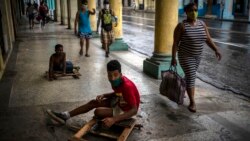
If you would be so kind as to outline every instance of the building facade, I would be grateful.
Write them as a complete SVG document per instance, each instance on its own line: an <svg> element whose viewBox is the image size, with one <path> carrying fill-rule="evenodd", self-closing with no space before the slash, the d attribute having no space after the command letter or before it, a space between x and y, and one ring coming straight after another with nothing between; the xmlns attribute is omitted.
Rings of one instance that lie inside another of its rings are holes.
<svg viewBox="0 0 250 141"><path fill-rule="evenodd" d="M221 19L235 19L239 18L248 19L250 22L250 8L249 10L250 4L250 0L178 0L179 2L179 15L183 15L185 14L184 9L185 5L186 5L191 2L193 2L197 3L199 16L207 17L211 17ZM155 11L155 1L157 0L135 0L136 4L136 8L137 10L150 11ZM132 6L132 1L134 0L123 0L123 5L124 7L128 7Z"/></svg>
<svg viewBox="0 0 250 141"><path fill-rule="evenodd" d="M0 0L0 80L5 69L16 40L16 36L18 25L25 14L26 3L28 2L40 4L40 0ZM215 18L232 19L241 18L250 19L250 9L249 11L250 4L250 0L180 0L173 2L178 5L179 11L179 15L184 15L184 6L191 2L195 2L198 4L199 16L214 16ZM80 5L80 0L45 0L50 10L50 13L55 15L53 16L62 24L68 25L69 29L72 27L75 19L75 15ZM143 11L155 11L156 4L156 0L135 0L136 8ZM97 0L89 2L89 6L93 8L97 6L102 7L103 0ZM122 0L123 7L131 7L134 0ZM158 7L162 3L169 3L165 0L158 3ZM96 18L93 18L92 24L96 26L95 22ZM122 19L122 15L119 15L118 19ZM111 1L114 2L118 2L115 0ZM121 30L122 26L118 29ZM93 28L93 32L96 28Z"/></svg>

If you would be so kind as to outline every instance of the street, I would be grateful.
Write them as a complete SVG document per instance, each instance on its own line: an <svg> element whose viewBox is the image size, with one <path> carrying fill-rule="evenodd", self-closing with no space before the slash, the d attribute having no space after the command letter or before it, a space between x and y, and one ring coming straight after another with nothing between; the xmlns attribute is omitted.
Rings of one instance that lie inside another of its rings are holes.
<svg viewBox="0 0 250 141"><path fill-rule="evenodd" d="M222 54L222 59L219 63L215 58L214 53L208 46L204 47L203 58L201 62L200 66L198 70L198 78L205 82L213 85L219 88L228 90L232 91L237 94L246 95L244 96L250 97L250 86L249 88L250 82L249 83L250 75L250 63L247 61L250 60L250 25L247 23L234 22L226 21L222 21L207 19L201 19L207 24L210 34L213 40L218 47ZM145 13L125 11L123 13L123 24L124 38L125 42L129 45L131 49L151 57L154 50L154 13ZM181 22L185 17L180 17L178 22Z"/></svg>
<svg viewBox="0 0 250 141"><path fill-rule="evenodd" d="M219 47L224 55L223 61L217 63L211 50L207 48L204 53L203 61L199 70L199 78L196 82L196 93L195 98L198 111L194 113L189 112L187 108L189 101L186 95L183 105L178 105L159 94L159 87L161 80L154 79L148 76L143 73L143 60L151 56L153 45L154 34L153 29L149 27L137 26L124 22L124 39L131 47L131 51L112 51L109 58L106 58L99 38L92 38L90 42L90 52L91 57L79 56L79 39L74 34L73 30L69 30L58 22L47 24L43 30L39 25L35 25L34 29L30 30L25 17L18 28L17 39L7 66L5 74L0 82L0 121L1 141L62 141L67 140L76 133L68 129L67 125L81 126L93 118L94 110L67 120L66 126L51 125L51 120L45 112L46 109L51 109L57 111L71 110L84 104L93 99L98 95L113 91L107 78L106 63L112 59L116 59L120 61L122 66L122 74L126 76L134 82L137 87L141 97L139 110L136 116L137 123L142 124L143 128L140 130L135 129L129 136L128 141L178 141L182 140L189 141L209 141L213 140L220 141L243 141L250 137L250 109L249 98L242 96L236 95L230 91L219 89L205 82L206 71L213 73L210 77L219 74L224 74L219 76L224 78L233 80L240 75L248 76L246 70L242 70L242 74L238 69L248 69L245 67L238 68L245 58L240 58L245 50L245 57L249 56L246 48L224 45ZM64 46L64 51L67 55L67 60L71 60L75 64L80 66L81 79L75 79L71 77L60 78L51 82L44 78L44 73L48 70L49 58L54 51L54 46L59 43ZM97 136L87 137L83 138L98 141ZM223 73L227 71L235 71L232 76ZM238 82L240 88L246 85ZM147 55L143 55L137 52L149 53ZM242 76L240 76L241 79L248 80ZM222 78L217 78L216 80L222 80ZM104 141L102 137L99 141ZM232 59L232 56L237 59Z"/></svg>

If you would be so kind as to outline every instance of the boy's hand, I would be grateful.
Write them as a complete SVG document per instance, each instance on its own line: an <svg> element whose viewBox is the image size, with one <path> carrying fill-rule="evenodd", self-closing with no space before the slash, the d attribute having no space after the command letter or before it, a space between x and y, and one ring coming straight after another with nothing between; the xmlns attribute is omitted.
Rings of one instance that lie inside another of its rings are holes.
<svg viewBox="0 0 250 141"><path fill-rule="evenodd" d="M104 95L98 95L96 98L97 101L100 102L104 99Z"/></svg>
<svg viewBox="0 0 250 141"><path fill-rule="evenodd" d="M110 117L108 117L102 120L102 121L105 127L106 127L110 128L115 122L114 118Z"/></svg>

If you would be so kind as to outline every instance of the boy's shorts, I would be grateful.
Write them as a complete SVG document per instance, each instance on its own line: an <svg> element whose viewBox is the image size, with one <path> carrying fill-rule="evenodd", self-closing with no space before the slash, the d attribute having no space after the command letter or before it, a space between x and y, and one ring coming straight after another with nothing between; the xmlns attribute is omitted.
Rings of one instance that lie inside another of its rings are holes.
<svg viewBox="0 0 250 141"><path fill-rule="evenodd" d="M124 111L119 107L118 102L118 97L112 97L111 102L111 107L113 111L113 116L119 115L124 113Z"/></svg>
<svg viewBox="0 0 250 141"><path fill-rule="evenodd" d="M73 71L73 63L70 61L66 61L66 73L72 73ZM58 72L63 71L63 66L54 66L53 69L53 71L60 71Z"/></svg>
<svg viewBox="0 0 250 141"><path fill-rule="evenodd" d="M92 38L92 33L87 33L79 32L79 37L82 38L88 39Z"/></svg>

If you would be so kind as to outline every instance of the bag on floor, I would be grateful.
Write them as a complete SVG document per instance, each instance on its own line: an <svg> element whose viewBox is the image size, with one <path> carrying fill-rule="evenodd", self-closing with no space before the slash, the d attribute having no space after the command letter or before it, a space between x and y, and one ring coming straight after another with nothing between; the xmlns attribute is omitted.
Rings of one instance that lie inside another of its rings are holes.
<svg viewBox="0 0 250 141"><path fill-rule="evenodd" d="M162 81L160 85L160 94L164 95L165 96L169 99L175 102L179 105L182 105L184 100L185 95L186 85L185 79L180 76L177 72L176 66L170 66L169 70L163 71L161 73Z"/></svg>
<svg viewBox="0 0 250 141"><path fill-rule="evenodd" d="M37 21L40 21L42 19L41 15L38 15L36 18Z"/></svg>

